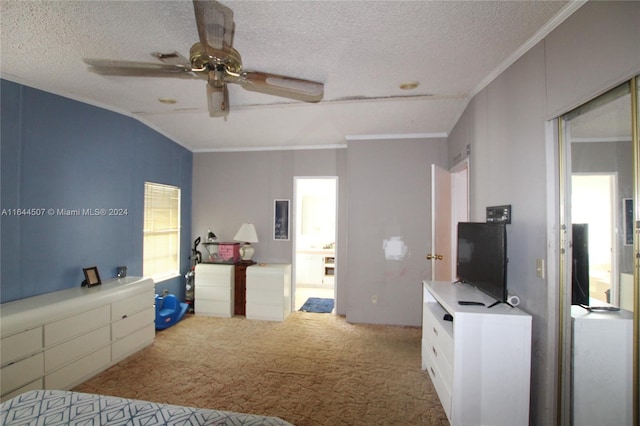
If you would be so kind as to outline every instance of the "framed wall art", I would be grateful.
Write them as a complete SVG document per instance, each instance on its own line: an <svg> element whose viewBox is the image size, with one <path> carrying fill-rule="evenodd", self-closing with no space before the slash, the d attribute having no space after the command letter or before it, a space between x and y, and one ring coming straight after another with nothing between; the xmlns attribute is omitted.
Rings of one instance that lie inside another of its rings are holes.
<svg viewBox="0 0 640 426"><path fill-rule="evenodd" d="M274 202L274 229L273 236L274 240L283 241L288 241L290 238L290 200L286 199L276 199Z"/></svg>

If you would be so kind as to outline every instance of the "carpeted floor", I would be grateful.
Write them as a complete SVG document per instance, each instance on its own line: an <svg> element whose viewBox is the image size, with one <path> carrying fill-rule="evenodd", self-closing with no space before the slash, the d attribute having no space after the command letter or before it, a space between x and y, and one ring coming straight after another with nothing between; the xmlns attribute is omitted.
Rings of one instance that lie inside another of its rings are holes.
<svg viewBox="0 0 640 426"><path fill-rule="evenodd" d="M132 356L73 389L82 392L97 393L173 404L276 416L296 425L449 425L427 373L420 369L421 328L349 324L340 316L299 312L294 312L283 322L251 321L239 316L227 319L198 316L188 316L175 326L157 333L154 345Z"/></svg>

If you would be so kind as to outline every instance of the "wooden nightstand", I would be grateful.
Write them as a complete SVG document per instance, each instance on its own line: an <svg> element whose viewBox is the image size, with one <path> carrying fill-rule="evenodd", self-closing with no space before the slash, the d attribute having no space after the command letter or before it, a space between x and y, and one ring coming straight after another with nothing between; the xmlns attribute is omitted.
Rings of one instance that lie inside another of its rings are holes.
<svg viewBox="0 0 640 426"><path fill-rule="evenodd" d="M235 264L234 296L234 315L246 315L246 268L257 263L249 259L248 261L242 261Z"/></svg>

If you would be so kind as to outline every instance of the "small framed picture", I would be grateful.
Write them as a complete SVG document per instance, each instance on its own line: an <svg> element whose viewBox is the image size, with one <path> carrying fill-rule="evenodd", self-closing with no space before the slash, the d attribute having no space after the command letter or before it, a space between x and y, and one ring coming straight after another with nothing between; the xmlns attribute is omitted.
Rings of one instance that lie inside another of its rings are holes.
<svg viewBox="0 0 640 426"><path fill-rule="evenodd" d="M289 234L290 232L290 200L284 199L276 199L274 202L274 240L283 241L288 241L290 238Z"/></svg>
<svg viewBox="0 0 640 426"><path fill-rule="evenodd" d="M101 281L97 267L93 266L88 268L83 268L85 279L82 284L82 286L92 287L93 286L100 285Z"/></svg>

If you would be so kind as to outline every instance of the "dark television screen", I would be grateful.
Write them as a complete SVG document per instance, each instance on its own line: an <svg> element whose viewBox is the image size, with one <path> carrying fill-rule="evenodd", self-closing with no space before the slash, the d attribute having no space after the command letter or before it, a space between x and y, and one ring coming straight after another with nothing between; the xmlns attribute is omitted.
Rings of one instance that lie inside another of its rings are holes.
<svg viewBox="0 0 640 426"><path fill-rule="evenodd" d="M579 305L581 304L589 305L589 265L588 242L588 224L572 224L573 243L572 246L572 305Z"/></svg>
<svg viewBox="0 0 640 426"><path fill-rule="evenodd" d="M457 249L457 271L458 279L477 288L500 302L506 302L507 298L507 241L505 224L460 222L458 226Z"/></svg>

